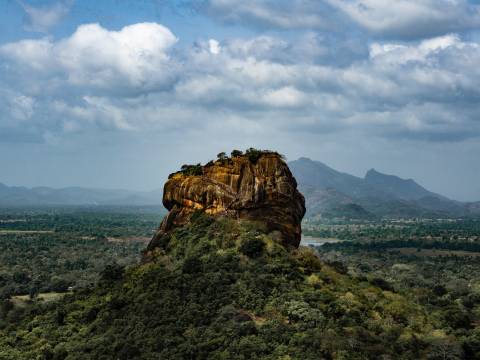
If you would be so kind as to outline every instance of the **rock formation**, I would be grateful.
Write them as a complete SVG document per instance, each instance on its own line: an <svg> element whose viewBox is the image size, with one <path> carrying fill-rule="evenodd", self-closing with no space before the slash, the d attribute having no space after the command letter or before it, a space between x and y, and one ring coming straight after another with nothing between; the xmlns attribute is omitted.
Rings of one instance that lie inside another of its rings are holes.
<svg viewBox="0 0 480 360"><path fill-rule="evenodd" d="M269 232L277 231L280 236L280 241L287 247L298 247L301 239L301 221L305 213L305 201L303 196L297 189L297 184L287 165L277 153L251 149L244 155L238 152L230 158L220 155L218 160L205 165L183 166L182 171L172 174L164 186L163 203L169 212L162 222L159 229L153 238L149 246L149 250L155 248L162 236L174 228L188 223L192 215L198 210L214 216L225 216L236 219L244 219L264 222Z"/></svg>

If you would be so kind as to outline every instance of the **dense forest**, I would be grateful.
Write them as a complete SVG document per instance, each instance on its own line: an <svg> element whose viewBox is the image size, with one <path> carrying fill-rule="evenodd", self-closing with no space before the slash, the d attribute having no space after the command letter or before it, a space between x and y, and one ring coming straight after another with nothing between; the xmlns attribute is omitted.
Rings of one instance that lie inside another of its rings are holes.
<svg viewBox="0 0 480 360"><path fill-rule="evenodd" d="M8 300L11 296L30 295L34 297L40 293L64 292L69 289L93 285L97 280L101 271L109 264L131 265L138 262L142 250L151 237L154 230L158 225L158 208L53 208L49 209L13 209L0 211L0 300Z"/></svg>
<svg viewBox="0 0 480 360"><path fill-rule="evenodd" d="M320 259L314 249L304 247L290 252L275 242L259 224L212 218L202 215L187 227L176 229L164 241L149 263L126 266L112 263L102 269L96 285L77 288L55 301L35 299L21 306L5 298L0 311L0 359L137 359L251 359L255 358L272 359L475 359L480 358L480 334L478 330L478 262L473 258L426 259L417 255L400 254L398 250L374 252L369 249L342 248L343 244L320 248ZM462 282L457 284L452 280L462 276Z"/></svg>

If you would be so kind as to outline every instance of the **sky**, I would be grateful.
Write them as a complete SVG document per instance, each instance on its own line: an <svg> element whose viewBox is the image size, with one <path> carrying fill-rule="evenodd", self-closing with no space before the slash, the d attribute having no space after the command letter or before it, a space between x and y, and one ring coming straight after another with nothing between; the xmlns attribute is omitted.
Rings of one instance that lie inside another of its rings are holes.
<svg viewBox="0 0 480 360"><path fill-rule="evenodd" d="M252 147L275 150L292 160L305 156L338 169L362 177L369 168L407 178L412 178L428 189L462 201L480 200L480 1L469 0L55 0L0 0L0 182L10 185L63 187L70 186L148 190L161 188L168 174L186 163L207 162L221 152Z"/></svg>

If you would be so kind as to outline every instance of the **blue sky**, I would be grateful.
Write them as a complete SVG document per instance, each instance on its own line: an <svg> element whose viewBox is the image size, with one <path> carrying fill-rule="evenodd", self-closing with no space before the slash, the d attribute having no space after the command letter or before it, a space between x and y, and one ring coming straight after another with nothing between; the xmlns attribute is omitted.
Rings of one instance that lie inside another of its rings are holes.
<svg viewBox="0 0 480 360"><path fill-rule="evenodd" d="M430 189L460 200L480 200L480 140L479 103L480 93L480 8L478 1L456 0L178 0L106 0L102 1L78 0L0 1L0 169L0 181L10 185L63 187L73 185L110 188L152 189L161 187L166 176L184 163L206 162L221 151L253 146L278 150L291 159L306 156L362 177L369 168L414 179Z"/></svg>

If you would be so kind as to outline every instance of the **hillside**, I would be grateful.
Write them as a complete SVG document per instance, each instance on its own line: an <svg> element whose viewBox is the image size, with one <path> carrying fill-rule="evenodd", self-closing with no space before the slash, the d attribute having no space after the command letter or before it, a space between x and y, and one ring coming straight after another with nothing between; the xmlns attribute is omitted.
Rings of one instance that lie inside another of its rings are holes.
<svg viewBox="0 0 480 360"><path fill-rule="evenodd" d="M389 196L390 196L405 200L418 200L427 197L442 198L442 196L429 191L415 182L413 179L402 179L393 175L387 175L379 172L374 169L370 169L366 174L363 181L367 184Z"/></svg>
<svg viewBox="0 0 480 360"><path fill-rule="evenodd" d="M44 302L38 299L29 304L5 300L0 308L0 359L296 359L368 359L373 358L426 359L440 353L444 344L459 346L460 340L446 334L441 323L417 302L395 291L385 280L372 277L352 277L341 263L334 262L329 265L321 261L313 249L298 246L299 225L305 211L303 198L288 167L279 154L249 149L245 155L233 153L231 159L223 155L204 166L190 165L171 175L164 188L163 202L169 211L145 252L142 264L126 268L113 264L105 267L96 286L77 290L59 300Z"/></svg>
<svg viewBox="0 0 480 360"><path fill-rule="evenodd" d="M49 358L54 359L185 359L189 358L202 359L361 359L379 357L402 359L425 358L437 340L443 337L425 309L399 294L380 288L367 280L356 280L319 261L311 249L303 248L290 252L267 234L262 226L254 223L200 215L190 223L171 232L149 263L128 269L112 266L103 271L100 283L94 289L77 292L64 298L58 305L39 303L23 315L10 313L8 323L0 328L0 359L15 359Z"/></svg>
<svg viewBox="0 0 480 360"><path fill-rule="evenodd" d="M302 158L288 163L298 182L300 190L305 193L307 205L307 217L346 217L356 219L361 219L368 215L379 217L459 217L476 215L480 213L475 203L468 204L452 200L428 190L411 179L403 179L396 176L383 174L373 169L369 170L363 178L358 177L337 171L320 162L311 160L307 158ZM352 212L352 208L358 210Z"/></svg>
<svg viewBox="0 0 480 360"><path fill-rule="evenodd" d="M92 205L127 205L131 206L152 205L160 205L161 194L160 190L144 192L125 190L93 189L78 187L72 187L57 189L46 187L36 187L32 188L20 187L10 187L0 183L0 207L37 206L57 206L61 205L65 206Z"/></svg>

